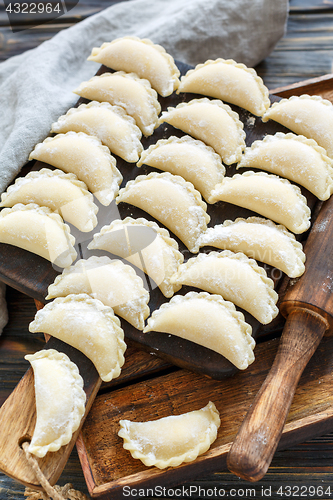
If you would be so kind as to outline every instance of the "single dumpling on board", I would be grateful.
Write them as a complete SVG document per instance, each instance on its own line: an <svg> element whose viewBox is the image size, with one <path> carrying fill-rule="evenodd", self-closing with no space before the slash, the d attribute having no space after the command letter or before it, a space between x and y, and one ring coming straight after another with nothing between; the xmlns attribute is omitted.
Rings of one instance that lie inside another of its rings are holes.
<svg viewBox="0 0 333 500"><path fill-rule="evenodd" d="M217 185L213 191L211 197L211 202L223 201L246 208L285 226L294 233L300 234L306 231L310 226L311 211L307 204L307 200L302 194L300 188L287 180L275 175L264 172L259 172L247 171L242 174L236 174L232 177L225 177L221 184Z"/></svg>
<svg viewBox="0 0 333 500"><path fill-rule="evenodd" d="M142 39L132 36L126 36L103 44L97 48L93 48L88 60L98 62L117 71L124 71L128 73L135 73L141 78L147 79L153 88L163 97L169 96L179 85L179 79L180 73L176 65L172 56L166 52L164 48L160 45L154 44L150 39Z"/></svg>
<svg viewBox="0 0 333 500"><path fill-rule="evenodd" d="M279 102L275 102L265 113L262 118L264 123L271 119L283 125L295 133L316 141L318 145L324 148L330 158L333 158L333 105L329 100L325 99L318 95L309 95L305 94L300 96L292 96L288 99L283 99Z"/></svg>
<svg viewBox="0 0 333 500"><path fill-rule="evenodd" d="M127 420L119 420L120 430L118 434L124 441L123 447L131 452L132 458L139 459L147 466L154 466L160 469L178 466L185 462L191 462L208 450L217 437L217 433L221 423L218 411L214 403L209 402L205 407L179 415L172 415L151 421L143 422L138 422Z"/></svg>
<svg viewBox="0 0 333 500"><path fill-rule="evenodd" d="M71 294L63 298L59 297L47 304L35 314L35 319L29 324L29 331L33 333L40 332L46 333L63 341L82 352L91 360L103 381L107 382L119 376L124 362L124 354L126 347L124 340L124 333L116 316L111 308L106 306L100 301L85 294Z"/></svg>
<svg viewBox="0 0 333 500"><path fill-rule="evenodd" d="M69 226L63 222L62 218L47 207L42 207L33 203L26 205L19 203L10 208L5 208L0 211L0 241L23 249L41 256L58 266L62 268L70 266L78 256L74 247L75 239L70 233Z"/></svg>
<svg viewBox="0 0 333 500"><path fill-rule="evenodd" d="M144 287L142 279L137 275L131 266L124 264L121 260L111 259L106 256L99 257L93 256L86 260L82 259L78 261L72 266L65 269L61 275L57 276L53 284L48 287L48 291L47 300L58 297L65 297L70 294L74 294L86 293L99 300L105 305L111 307L116 315L122 317L139 330L143 330L145 320L149 315L150 311L148 306L149 298L149 293Z"/></svg>
<svg viewBox="0 0 333 500"><path fill-rule="evenodd" d="M210 198L211 192L218 183L222 182L225 172L225 168L222 163L221 158L211 147L206 145L202 141L196 140L189 136L184 136L180 138L172 136L167 139L162 139L158 141L142 153L137 166L140 167L144 164L173 174L182 176L185 180L190 181L201 194L206 201Z"/></svg>
<svg viewBox="0 0 333 500"><path fill-rule="evenodd" d="M78 132L82 132L99 138L103 144L109 148L112 153L119 156L128 162L137 162L143 149L141 142L142 133L136 124L134 118L128 115L122 107L118 106L113 106L107 102L101 102L93 101L87 104L82 104L76 108L72 108L64 115L60 116L56 123L52 124L51 132L56 133L66 133L70 131Z"/></svg>
<svg viewBox="0 0 333 500"><path fill-rule="evenodd" d="M217 99L213 100L206 98L196 99L178 104L175 108L169 107L167 111L163 111L158 123L160 124L165 122L212 147L221 157L222 161L228 165L238 162L241 158L242 152L245 148L245 135L243 123L239 120L239 115L231 109L228 105Z"/></svg>
<svg viewBox="0 0 333 500"><path fill-rule="evenodd" d="M279 311L276 305L279 296L274 289L274 283L267 275L265 270L257 264L255 260L249 258L241 252L235 253L228 250L220 252L213 251L208 253L201 253L179 266L177 273L171 278L171 282L181 285L186 285L201 289L211 293L220 295L225 299L247 311L262 324L269 324Z"/></svg>
<svg viewBox="0 0 333 500"><path fill-rule="evenodd" d="M143 271L153 280L152 286L158 286L165 297L171 297L182 287L175 284L171 283L170 279L177 270L178 266L183 262L184 256L179 250L177 242L173 239L165 228L161 228L154 222L141 218L135 219L128 217L123 220L115 220L109 225L102 228L100 232L95 234L92 241L88 244L88 250L103 250L124 259Z"/></svg>
<svg viewBox="0 0 333 500"><path fill-rule="evenodd" d="M198 252L198 238L206 229L211 217L206 213L207 205L202 199L201 195L190 182L186 182L181 176L171 174L167 172L161 173L157 173L153 172L152 174L139 176L134 180L128 182L125 187L120 190L115 203L125 202L135 206L143 210L148 213L163 224L181 240L191 252Z"/></svg>
<svg viewBox="0 0 333 500"><path fill-rule="evenodd" d="M122 71L114 73L104 73L98 76L94 76L89 81L83 82L73 92L83 97L94 101L105 102L122 107L128 115L134 118L137 125L145 136L149 136L153 134L154 130L158 125L158 116L161 111L161 106L158 100L156 91L152 89L148 80L140 78L134 73L126 73Z"/></svg>
<svg viewBox="0 0 333 500"><path fill-rule="evenodd" d="M60 170L52 170L44 168L40 170L28 173L25 177L21 177L17 178L14 184L8 187L7 191L1 195L1 200L0 207L12 207L18 203L26 204L35 203L40 206L45 206L60 214L62 218L76 227L83 232L89 232L93 230L97 224L97 216L98 208L93 200L93 196L88 190L84 182L78 180L77 176L72 173L65 173Z"/></svg>
<svg viewBox="0 0 333 500"><path fill-rule="evenodd" d="M38 351L34 354L25 356L33 368L37 418L35 428L27 451L41 458L49 452L59 451L60 447L69 443L73 434L78 428L85 412L86 395L83 389L83 380L76 365L65 354L52 349Z"/></svg>
<svg viewBox="0 0 333 500"><path fill-rule="evenodd" d="M312 139L308 139L303 136L290 133L286 134L279 132L274 135L266 135L263 140L254 141L250 147L246 149L241 161L237 166L237 169L244 168L258 168L286 178L306 188L321 200L327 200L331 195L333 191L333 161L327 155L325 150L321 147Z"/></svg>
<svg viewBox="0 0 333 500"><path fill-rule="evenodd" d="M227 220L221 224L208 228L206 232L200 237L199 242L200 247L211 246L224 250L231 250L235 252L242 252L251 258L270 265L282 271L292 278L299 277L304 273L305 269L304 263L306 259L303 249L302 244L296 240L295 236L282 225L275 224L270 220L257 217L250 217L246 219L238 217L235 221Z"/></svg>
<svg viewBox="0 0 333 500"><path fill-rule="evenodd" d="M191 341L219 353L241 370L246 369L254 360L254 352L255 342L252 336L252 327L244 321L244 315L237 311L233 303L225 300L219 295L212 295L206 292L189 292L184 296L176 295L169 301L153 312L143 333L153 331L171 334Z"/></svg>
<svg viewBox="0 0 333 500"><path fill-rule="evenodd" d="M269 92L262 80L257 74L255 70L233 60L227 60L220 58L215 60L208 60L202 64L198 64L195 68L190 70L182 78L177 93L183 92L187 92L205 95L217 98L236 105L249 111L255 115L262 116L270 105Z"/></svg>
<svg viewBox="0 0 333 500"><path fill-rule="evenodd" d="M101 141L96 137L88 135L82 132L75 132L71 131L64 134L57 134L56 136L46 138L42 143L38 143L30 155L29 160L38 160L49 164L66 172L73 173L86 184L90 192L94 194L101 204L108 206L116 196L119 190L119 186L122 181L122 176L116 166L116 161L107 147L102 145Z"/></svg>

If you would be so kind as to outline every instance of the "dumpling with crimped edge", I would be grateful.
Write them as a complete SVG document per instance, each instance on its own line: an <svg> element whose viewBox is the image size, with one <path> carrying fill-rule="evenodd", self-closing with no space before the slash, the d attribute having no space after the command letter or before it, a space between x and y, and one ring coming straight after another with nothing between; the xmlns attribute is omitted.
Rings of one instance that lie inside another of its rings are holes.
<svg viewBox="0 0 333 500"><path fill-rule="evenodd" d="M168 303L164 304L151 315L145 328L144 333L152 331L168 333L191 341L219 353L241 370L246 369L254 360L253 350L255 346L255 342L252 336L252 327L244 321L244 315L236 309L233 303L225 300L219 295L212 295L206 292L189 292L185 296L175 295Z"/></svg>
<svg viewBox="0 0 333 500"><path fill-rule="evenodd" d="M62 218L47 207L41 207L36 204L32 204L24 205L19 203L10 208L4 208L0 213L0 241L23 249L38 255L50 261L59 267L63 268L71 265L78 256L74 247L75 239L70 233L69 226L63 222Z"/></svg>
<svg viewBox="0 0 333 500"><path fill-rule="evenodd" d="M103 381L108 382L119 376L124 362L124 354L126 347L124 340L124 333L116 316L111 308L103 305L101 301L93 298L86 294L71 294L66 297L60 297L47 304L35 314L35 319L29 324L29 331L34 333L39 332L46 333L63 341L79 350L91 360Z"/></svg>
<svg viewBox="0 0 333 500"><path fill-rule="evenodd" d="M6 192L1 195L1 200L0 207L12 207L18 203L26 204L35 203L41 206L45 206L58 213L67 221L83 232L88 232L93 230L97 224L97 216L98 208L94 202L92 194L88 190L84 182L78 180L77 175L70 173L67 174L60 170L52 170L44 168L38 171L29 172L25 177L18 178L13 185L9 186Z"/></svg>
<svg viewBox="0 0 333 500"><path fill-rule="evenodd" d="M296 240L295 236L291 233L282 225L276 225L272 221L258 217L250 217L246 219L238 217L235 221L227 220L221 224L208 228L206 232L200 237L199 246L211 246L236 252L242 252L249 257L270 265L284 272L291 278L295 278L300 276L304 273L305 269L304 263L306 259L303 249L302 244Z"/></svg>
<svg viewBox="0 0 333 500"><path fill-rule="evenodd" d="M131 266L125 264L120 260L112 260L106 256L99 257L93 256L86 260L82 259L78 261L72 266L65 269L61 275L57 276L53 284L48 287L48 291L47 300L57 297L65 297L70 294L75 294L86 293L99 300L105 305L111 307L116 315L123 318L139 330L143 330L145 320L149 315L150 311L148 306L149 298L149 292L144 288L142 279L137 275Z"/></svg>
<svg viewBox="0 0 333 500"><path fill-rule="evenodd" d="M248 171L242 174L237 174L229 178L225 177L222 183L216 186L211 197L211 202L223 201L246 208L285 226L291 231L297 234L305 232L310 226L310 220L311 212L306 199L301 193L300 188L287 180L275 175L264 172L258 172Z"/></svg>
<svg viewBox="0 0 333 500"><path fill-rule="evenodd" d="M146 273L154 282L158 286L165 297L171 297L182 287L171 283L170 279L184 260L183 254L179 251L177 242L172 238L167 230L159 227L156 223L142 218L135 219L128 217L123 220L115 220L108 226L104 226L99 233L95 234L92 241L87 245L89 250L99 249L104 250L122 258L134 265Z"/></svg>
<svg viewBox="0 0 333 500"><path fill-rule="evenodd" d="M118 204L122 202L128 203L141 209L148 213L163 224L181 240L191 252L198 252L198 238L206 229L211 217L206 213L207 206L200 194L191 183L187 182L180 176L167 173L152 173L148 175L139 176L134 180L128 182L125 187L120 190L115 202Z"/></svg>
<svg viewBox="0 0 333 500"><path fill-rule="evenodd" d="M118 106L113 106L107 102L100 102L93 101L87 104L82 104L76 108L71 108L66 114L59 117L58 121L52 124L51 132L56 133L65 133L71 131L78 132L82 132L99 138L103 144L109 148L111 152L119 156L128 162L137 162L143 149L141 142L142 133L136 124L134 118L128 115L122 107Z"/></svg>
<svg viewBox="0 0 333 500"><path fill-rule="evenodd" d="M167 139L162 139L158 141L142 153L137 166L140 167L144 164L173 174L182 176L184 179L192 183L197 190L202 194L203 198L207 201L215 185L222 182L225 172L225 168L221 161L220 156L209 146L205 145L202 141L196 140L189 136L184 136L180 138L172 136Z"/></svg>
<svg viewBox="0 0 333 500"><path fill-rule="evenodd" d="M70 131L65 134L57 134L56 136L46 138L42 143L38 143L30 155L29 160L38 160L47 163L68 173L73 173L82 181L86 184L88 188L105 207L110 204L117 194L122 180L122 176L116 166L116 160L110 153L109 149L101 143L99 139L81 132Z"/></svg>
<svg viewBox="0 0 333 500"><path fill-rule="evenodd" d="M270 105L269 92L261 79L253 68L248 68L244 64L238 63L231 59L227 60L221 58L214 60L208 60L202 64L198 64L195 68L190 70L182 78L177 93L183 92L187 92L211 96L236 105L249 111L255 115L262 116Z"/></svg>
<svg viewBox="0 0 333 500"><path fill-rule="evenodd" d="M142 422L136 422L128 420L119 420L120 430L117 435L124 439L123 447L131 452L132 458L139 459L147 466L154 466L160 469L179 466L183 463L191 462L208 450L217 437L217 433L221 423L218 411L214 403L209 402L205 407L179 415L172 415L152 421Z"/></svg>
<svg viewBox="0 0 333 500"><path fill-rule="evenodd" d="M279 175L299 184L307 189L321 200L325 200L329 198L333 191L333 161L326 155L326 151L322 148L312 139L308 139L303 136L298 136L292 133L285 134L278 132L274 136L268 135L262 140L254 141L250 147L246 149L241 161L236 168L258 168Z"/></svg>
<svg viewBox="0 0 333 500"><path fill-rule="evenodd" d="M235 253L228 250L220 252L213 251L207 254L202 253L179 266L177 273L170 280L178 285L189 285L220 296L247 311L262 324L269 324L278 313L277 303L278 295L275 291L273 281L267 277L266 271L254 261L241 252Z"/></svg>
<svg viewBox="0 0 333 500"><path fill-rule="evenodd" d="M180 72L175 64L173 57L166 52L164 48L160 45L154 44L150 39L142 39L132 36L126 36L102 44L101 47L93 48L88 60L98 62L117 71L121 70L130 73L135 73L141 78L147 79L151 85L161 96L165 97L171 95L174 90L178 88Z"/></svg>
<svg viewBox="0 0 333 500"><path fill-rule="evenodd" d="M240 120L238 114L231 109L228 105L219 100L211 100L207 98L194 99L186 103L180 103L175 108L169 107L167 111L163 111L158 123L167 123L212 147L221 157L223 162L229 165L234 163L240 161L242 152L245 148L245 133L243 129L243 124Z"/></svg>
<svg viewBox="0 0 333 500"><path fill-rule="evenodd" d="M69 443L73 434L78 428L85 412L86 395L83 389L83 380L79 373L78 367L65 354L52 349L38 351L34 354L24 356L31 364L33 369L37 418L35 428L27 451L41 458L49 452L59 451L60 447Z"/></svg>
<svg viewBox="0 0 333 500"><path fill-rule="evenodd" d="M333 142L332 138L333 132L333 105L329 100L325 99L318 95L309 95L305 94L300 96L292 96L288 99L283 99L273 104L262 117L263 123L271 119L283 125L298 135L303 135L310 139L314 139L319 145L325 149L329 157L333 159Z"/></svg>
<svg viewBox="0 0 333 500"><path fill-rule="evenodd" d="M151 136L158 124L158 116L161 111L161 107L157 97L157 93L146 79L140 79L136 74L120 71L115 73L104 73L98 76L94 76L88 82L82 82L74 92L84 98L101 102L107 102L113 105L117 105L125 109L128 115L133 117L137 125L145 136Z"/></svg>

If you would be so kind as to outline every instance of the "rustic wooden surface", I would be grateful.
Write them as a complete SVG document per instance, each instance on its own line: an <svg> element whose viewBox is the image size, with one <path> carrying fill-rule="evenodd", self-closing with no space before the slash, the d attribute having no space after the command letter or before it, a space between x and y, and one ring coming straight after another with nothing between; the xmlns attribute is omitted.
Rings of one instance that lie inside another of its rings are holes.
<svg viewBox="0 0 333 500"><path fill-rule="evenodd" d="M270 89L333 72L333 0L291 0L287 33L269 57L256 68ZM333 433L321 437L276 453L268 473L256 486L256 498L267 496L274 499L283 498L277 492L282 485L285 496L302 496L306 498L330 498L333 494ZM8 287L7 293L10 320L0 340L0 405L6 398L29 367L23 356L27 353L32 353L44 347L44 338L37 334L31 335L28 331L28 325L35 315L35 305L32 299ZM0 61L36 46L59 31L114 3L100 0L95 2L80 0L79 4L65 16L54 23L13 34L8 25L8 20L2 2L0 6ZM172 367L130 347L127 354L133 362L126 367L121 377L115 381L115 385L119 386L137 379L138 374L145 380L151 378L155 373L173 371ZM227 472L221 467L221 472L212 474L203 470L189 484L198 488L224 488L227 492L241 488L237 495L234 491L228 495L237 498L254 498L253 492L244 490L254 485L240 480L232 474ZM72 482L75 488L87 492L80 464L74 450L60 479L59 484ZM0 475L0 500L18 500L23 498L24 487L4 475ZM330 485L331 489L330 495L314 494L310 487L323 487L324 492ZM200 498L200 494L193 493L192 498ZM158 498L170 498L166 493ZM263 487L266 493L262 493Z"/></svg>

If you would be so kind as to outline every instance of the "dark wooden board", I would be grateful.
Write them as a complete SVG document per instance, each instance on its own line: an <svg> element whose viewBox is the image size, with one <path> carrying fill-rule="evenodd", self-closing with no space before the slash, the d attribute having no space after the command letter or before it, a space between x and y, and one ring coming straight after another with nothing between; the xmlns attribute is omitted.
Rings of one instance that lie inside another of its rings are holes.
<svg viewBox="0 0 333 500"><path fill-rule="evenodd" d="M217 379L232 375L238 371L229 361L217 353L186 340L156 332L143 333L122 319L122 325L126 337L144 349L161 357L166 361L185 368L200 372ZM46 260L27 251L4 244L1 244L0 276L1 280L40 301L45 302L47 286L53 282L59 270ZM105 251L90 251L86 248L93 236L103 226L118 218L125 219L128 215L135 218L142 217L154 220L149 214L124 202L117 205L114 200L109 207L103 207L99 202L98 225L91 233L81 233L71 225L71 231L76 239L76 249L79 257L87 258L92 255L106 255ZM248 112L236 106L232 106L244 124L247 146L251 145L254 140L261 139L264 135L287 130L280 125L272 121L264 124L260 118L256 118ZM233 220L239 217L247 217L255 213L229 203L219 202L212 205L207 204L207 211L211 218L209 228L227 219ZM117 165L123 176L122 188L129 181L140 175L146 174L158 170L145 166L139 168L117 157ZM153 135L147 138L143 137L142 142L145 150L158 140L172 135L181 136L186 134L167 124L163 124L155 130ZM264 327L247 312L243 311L246 320L252 327L253 336L256 340L260 335L276 332L276 321ZM166 98L160 98L162 110L201 96L193 94L173 94ZM168 301L154 284L150 283L150 298L149 307L152 312ZM276 280L276 269L263 265L268 275L274 280L277 292L284 276L279 272ZM180 251L184 254L185 261L193 255L178 238L172 235L178 242ZM315 205L315 197L302 188L303 194L307 197L309 206L313 209ZM34 170L51 166L41 162L36 162L31 164ZM233 176L236 172L236 165L227 167L226 176ZM181 73L183 74L191 67L178 61ZM194 288L185 286L177 293L183 295ZM205 246L200 252L206 252L217 249ZM102 66L98 74L111 70ZM80 98L77 104L89 101ZM304 239L305 235L298 235L298 239ZM272 95L271 101L279 99ZM278 322L278 328L282 323Z"/></svg>

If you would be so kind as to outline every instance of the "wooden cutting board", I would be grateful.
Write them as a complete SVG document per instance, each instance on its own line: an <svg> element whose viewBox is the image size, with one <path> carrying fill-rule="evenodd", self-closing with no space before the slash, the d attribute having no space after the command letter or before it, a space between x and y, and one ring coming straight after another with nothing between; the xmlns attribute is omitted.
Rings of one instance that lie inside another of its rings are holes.
<svg viewBox="0 0 333 500"><path fill-rule="evenodd" d="M171 373L157 375L133 384L125 382L123 387L117 388L121 380L111 382L96 399L86 420L77 442L77 448L90 495L94 498L123 498L123 487L136 488L172 487L196 477L202 473L216 472L226 470L226 457L236 434L243 419L270 368L276 354L279 338L262 342L255 348L256 361L246 370L227 379L218 381L190 371L175 369ZM145 467L140 461L132 458L128 451L123 448L123 441L118 436L120 418L138 421L147 421L170 415L175 415L203 407L212 400L220 411L221 423L217 439L209 451L191 463L166 470ZM332 430L333 426L333 394L332 381L333 359L333 336L326 336L303 373L295 395L278 449L288 447ZM318 94L333 101L333 74L321 78L301 83L291 88L278 89L278 94L282 96L309 94Z"/></svg>

